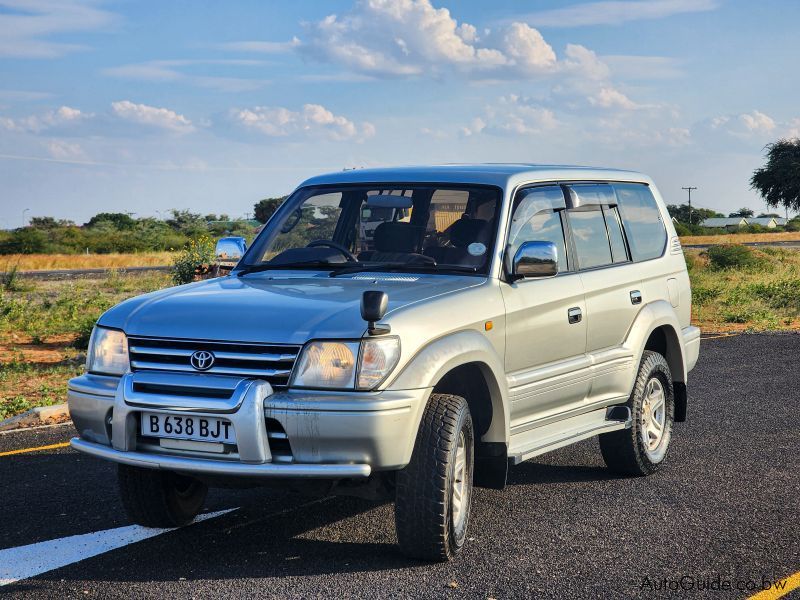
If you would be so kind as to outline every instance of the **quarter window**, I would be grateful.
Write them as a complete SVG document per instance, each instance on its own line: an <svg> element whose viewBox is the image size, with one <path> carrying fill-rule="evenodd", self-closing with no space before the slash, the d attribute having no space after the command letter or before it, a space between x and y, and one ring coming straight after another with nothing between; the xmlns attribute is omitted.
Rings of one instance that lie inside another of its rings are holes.
<svg viewBox="0 0 800 600"><path fill-rule="evenodd" d="M641 184L628 184L618 183L613 185L616 192L619 210L631 250L633 261L641 261L659 257L663 254L666 243L667 236L663 221L655 199L648 186Z"/></svg>
<svg viewBox="0 0 800 600"><path fill-rule="evenodd" d="M602 210L598 207L587 210L568 210L569 222L579 266L582 269L604 266L612 264L612 256Z"/></svg>
<svg viewBox="0 0 800 600"><path fill-rule="evenodd" d="M561 188L557 186L544 186L522 190L517 198L517 204L514 211L509 232L508 255L513 258L522 243L529 241L548 241L554 243L557 249L559 272L568 271L568 265L565 240L560 210L566 206Z"/></svg>

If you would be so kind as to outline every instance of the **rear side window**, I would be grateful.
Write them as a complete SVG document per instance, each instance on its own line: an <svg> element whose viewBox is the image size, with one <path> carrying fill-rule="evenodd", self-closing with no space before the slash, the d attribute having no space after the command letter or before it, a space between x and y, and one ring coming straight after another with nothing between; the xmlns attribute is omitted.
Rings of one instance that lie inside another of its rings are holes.
<svg viewBox="0 0 800 600"><path fill-rule="evenodd" d="M618 212L615 207L603 207L603 213L606 221L611 248L613 261L615 263L625 262L628 261L628 257Z"/></svg>
<svg viewBox="0 0 800 600"><path fill-rule="evenodd" d="M648 186L641 184L614 183L613 186L617 196L619 210L628 240L632 255L633 261L643 261L659 257L663 254L667 239L666 231L655 199Z"/></svg>
<svg viewBox="0 0 800 600"><path fill-rule="evenodd" d="M579 267L585 269L603 266L612 264L612 256L605 221L600 206L587 210L568 211L569 222Z"/></svg>

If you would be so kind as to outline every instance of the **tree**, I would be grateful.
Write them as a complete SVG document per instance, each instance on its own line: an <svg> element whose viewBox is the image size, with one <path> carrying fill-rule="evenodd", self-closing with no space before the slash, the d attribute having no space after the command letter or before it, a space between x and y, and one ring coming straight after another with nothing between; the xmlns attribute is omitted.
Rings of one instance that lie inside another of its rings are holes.
<svg viewBox="0 0 800 600"><path fill-rule="evenodd" d="M776 213L760 213L757 218L781 218L781 215L780 215Z"/></svg>
<svg viewBox="0 0 800 600"><path fill-rule="evenodd" d="M31 217L29 221L29 226L38 229L53 229L61 227L75 226L74 221L63 219L56 220L55 218L47 216L48 217Z"/></svg>
<svg viewBox="0 0 800 600"><path fill-rule="evenodd" d="M767 161L764 166L754 171L750 181L751 188L759 192L768 206L775 208L782 207L792 211L800 211L800 138L780 140L766 146L767 154Z"/></svg>
<svg viewBox="0 0 800 600"><path fill-rule="evenodd" d="M728 217L735 218L741 217L744 218L750 218L754 216L754 212L751 208L743 207L737 211L730 213Z"/></svg>
<svg viewBox="0 0 800 600"><path fill-rule="evenodd" d="M689 208L688 204L681 204L680 206L676 205L668 205L667 207L669 214L681 223L696 225L708 218L721 217L725 215L723 215L713 210L704 208L692 207L691 214L691 224L689 217Z"/></svg>
<svg viewBox="0 0 800 600"><path fill-rule="evenodd" d="M287 196L263 199L254 204L254 211L255 219L263 223L265 223L279 207L286 198Z"/></svg>
<svg viewBox="0 0 800 600"><path fill-rule="evenodd" d="M134 228L135 224L135 220L129 215L125 213L99 213L91 218L89 222L85 225L88 227L92 227L103 224L110 224L114 229L121 230L129 230Z"/></svg>

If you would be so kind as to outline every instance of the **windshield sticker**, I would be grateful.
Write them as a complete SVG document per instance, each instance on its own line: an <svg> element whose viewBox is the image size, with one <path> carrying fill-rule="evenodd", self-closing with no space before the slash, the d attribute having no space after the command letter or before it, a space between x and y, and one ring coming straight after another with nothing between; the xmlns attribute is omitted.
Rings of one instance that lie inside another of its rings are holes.
<svg viewBox="0 0 800 600"><path fill-rule="evenodd" d="M469 244L467 249L469 254L473 256L481 256L486 253L487 247L483 243L477 242Z"/></svg>

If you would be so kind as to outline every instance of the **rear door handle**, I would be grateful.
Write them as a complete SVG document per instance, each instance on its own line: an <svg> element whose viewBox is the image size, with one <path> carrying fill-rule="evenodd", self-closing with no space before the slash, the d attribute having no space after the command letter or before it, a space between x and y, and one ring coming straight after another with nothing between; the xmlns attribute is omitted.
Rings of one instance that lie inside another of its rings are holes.
<svg viewBox="0 0 800 600"><path fill-rule="evenodd" d="M635 305L641 304L642 300L642 295L640 291L638 290L634 290L630 292L630 299L632 304Z"/></svg>
<svg viewBox="0 0 800 600"><path fill-rule="evenodd" d="M582 318L582 310L578 307L568 308L568 322L571 324L575 324L581 322Z"/></svg>

